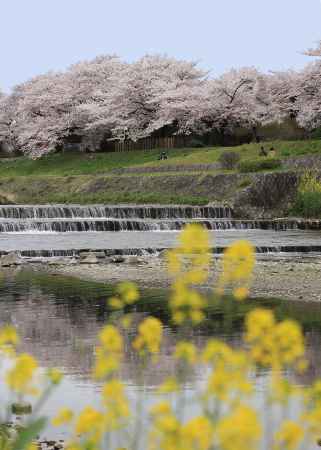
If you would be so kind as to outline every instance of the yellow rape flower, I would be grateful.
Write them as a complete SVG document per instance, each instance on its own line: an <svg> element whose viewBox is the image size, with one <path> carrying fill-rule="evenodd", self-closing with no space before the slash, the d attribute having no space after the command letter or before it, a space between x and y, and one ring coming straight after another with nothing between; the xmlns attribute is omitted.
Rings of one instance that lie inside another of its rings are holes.
<svg viewBox="0 0 321 450"><path fill-rule="evenodd" d="M93 372L94 378L100 380L105 378L109 375L115 372L119 369L120 363L120 355L113 353L106 353L103 348L99 347L96 350L96 355L94 367Z"/></svg>
<svg viewBox="0 0 321 450"><path fill-rule="evenodd" d="M99 339L101 344L103 348L110 352L117 353L121 352L123 348L123 339L118 330L115 326L111 325L106 325L102 330L99 335Z"/></svg>
<svg viewBox="0 0 321 450"><path fill-rule="evenodd" d="M168 272L174 275L179 274L182 268L182 261L180 256L177 251L173 250L171 250L166 252L166 257Z"/></svg>
<svg viewBox="0 0 321 450"><path fill-rule="evenodd" d="M251 343L258 339L260 339L264 336L273 333L275 325L275 320L273 312L269 310L260 308L256 308L247 314L245 323L246 327L246 333L245 338L246 342Z"/></svg>
<svg viewBox="0 0 321 450"><path fill-rule="evenodd" d="M156 318L152 317L148 317L139 325L138 330L138 334L133 342L133 348L138 351L143 355L147 352L154 354L158 353L159 351L162 338L162 323Z"/></svg>
<svg viewBox="0 0 321 450"><path fill-rule="evenodd" d="M169 272L175 275L176 279L172 287L172 293L169 304L170 306L174 323L180 325L187 321L195 325L199 324L205 317L204 310L207 304L205 297L195 290L194 286L202 284L207 280L209 275L208 271L211 258L209 250L210 247L208 231L200 225L196 224L188 224L181 234L179 240L180 244L178 248L167 252L167 260Z"/></svg>
<svg viewBox="0 0 321 450"><path fill-rule="evenodd" d="M90 406L86 406L80 414L78 418L76 423L75 430L77 434L82 435L89 434L96 442L101 438L103 430L103 420L104 418L102 413L96 410Z"/></svg>
<svg viewBox="0 0 321 450"><path fill-rule="evenodd" d="M38 448L38 443L36 442L31 442L26 448L26 450L38 450L39 446Z"/></svg>
<svg viewBox="0 0 321 450"><path fill-rule="evenodd" d="M120 362L122 358L123 346L123 338L116 327L112 325L106 325L102 330L99 335L99 340L101 345L97 347L96 351L96 355L94 368L93 372L95 379L103 379L112 373L119 369Z"/></svg>
<svg viewBox="0 0 321 450"><path fill-rule="evenodd" d="M261 427L256 412L248 406L239 406L233 413L223 418L217 423L216 432L219 448L223 450L230 450L241 449L252 450L256 449L261 436Z"/></svg>
<svg viewBox="0 0 321 450"><path fill-rule="evenodd" d="M231 285L234 286L233 294L237 300L243 301L248 295L248 287L250 283L255 263L255 256L254 247L247 241L242 240L233 243L224 253L222 264L222 274L219 280L217 292L223 292L225 286Z"/></svg>
<svg viewBox="0 0 321 450"><path fill-rule="evenodd" d="M174 358L183 361L188 364L192 365L196 363L197 357L197 352L196 348L192 343L184 341L180 341L176 346L174 354Z"/></svg>
<svg viewBox="0 0 321 450"><path fill-rule="evenodd" d="M33 378L38 367L38 363L31 355L27 354L21 354L16 358L14 366L7 372L6 376L6 380L8 387L17 393L22 394L26 394L35 395L37 392L33 385Z"/></svg>
<svg viewBox="0 0 321 450"><path fill-rule="evenodd" d="M135 283L129 282L128 281L122 283L118 285L117 290L117 292L122 299L123 299L126 304L132 304L136 302L139 298L139 292L137 287Z"/></svg>
<svg viewBox="0 0 321 450"><path fill-rule="evenodd" d="M188 224L180 235L179 238L179 249L188 254L198 253L203 252L207 252L210 246L209 241L209 234L206 229L202 226L198 224Z"/></svg>
<svg viewBox="0 0 321 450"><path fill-rule="evenodd" d="M275 339L277 343L278 352L283 364L287 365L291 365L304 356L305 350L303 334L301 328L299 324L292 320L284 320L277 325L275 329Z"/></svg>
<svg viewBox="0 0 321 450"><path fill-rule="evenodd" d="M241 301L245 300L249 295L249 289L246 287L238 287L233 290L233 295L236 300Z"/></svg>
<svg viewBox="0 0 321 450"><path fill-rule="evenodd" d="M179 389L179 384L175 377L168 377L159 387L158 389L159 393L165 394L169 394L175 392L177 392Z"/></svg>
<svg viewBox="0 0 321 450"><path fill-rule="evenodd" d="M254 268L255 262L255 255L253 246L249 242L244 240L240 240L233 243L231 245L224 253L223 258L223 275L227 281L242 281L247 280L252 274Z"/></svg>
<svg viewBox="0 0 321 450"><path fill-rule="evenodd" d="M64 424L68 424L72 421L74 414L72 410L68 408L61 408L57 416L52 419L52 424L57 427L62 425Z"/></svg>
<svg viewBox="0 0 321 450"><path fill-rule="evenodd" d="M129 406L127 398L125 392L124 385L117 379L112 379L104 385L102 395L103 399L103 403L106 409L105 416L105 429L109 431L114 430L122 426L123 420L128 418L130 414Z"/></svg>
<svg viewBox="0 0 321 450"><path fill-rule="evenodd" d="M203 416L200 416L192 419L182 426L181 431L181 448L185 450L207 450L211 447L212 443L213 435L213 429L209 419Z"/></svg>
<svg viewBox="0 0 321 450"><path fill-rule="evenodd" d="M274 450L295 450L299 447L303 440L304 436L304 430L301 425L291 420L286 420L281 426L279 431L275 435L275 441Z"/></svg>
<svg viewBox="0 0 321 450"><path fill-rule="evenodd" d="M63 377L63 375L61 371L55 368L48 369L47 374L47 375L50 381L53 385L58 385L61 381Z"/></svg>
<svg viewBox="0 0 321 450"><path fill-rule="evenodd" d="M207 343L202 353L202 358L205 363L209 363L213 366L219 363L228 364L232 361L233 355L233 351L231 347L225 343L220 341L216 339L210 339Z"/></svg>
<svg viewBox="0 0 321 450"><path fill-rule="evenodd" d="M153 426L152 431L150 435L150 450L156 450L160 449L167 450L181 449L181 427L180 423L173 413L169 405L162 405L161 407L156 409L154 414L152 414L153 418Z"/></svg>
<svg viewBox="0 0 321 450"><path fill-rule="evenodd" d="M161 402L156 404L151 408L150 412L152 416L156 416L160 415L167 414L171 413L171 407L169 403L165 401L163 401Z"/></svg>
<svg viewBox="0 0 321 450"><path fill-rule="evenodd" d="M290 366L301 370L305 351L303 334L299 325L295 322L291 320L286 320L276 324L272 311L263 309L255 309L248 314L246 321L246 326L245 341L251 345L250 352L251 356L255 363L265 367L273 366L275 368L280 368L283 366Z"/></svg>
<svg viewBox="0 0 321 450"><path fill-rule="evenodd" d="M19 338L17 334L16 330L13 326L9 325L7 325L0 329L0 347L8 345L11 345L15 347L19 344Z"/></svg>
<svg viewBox="0 0 321 450"><path fill-rule="evenodd" d="M117 309L122 309L125 305L129 305L135 303L139 298L139 294L138 289L135 283L129 282L123 282L118 285L116 291L117 295L110 298L109 300L109 304L112 308Z"/></svg>

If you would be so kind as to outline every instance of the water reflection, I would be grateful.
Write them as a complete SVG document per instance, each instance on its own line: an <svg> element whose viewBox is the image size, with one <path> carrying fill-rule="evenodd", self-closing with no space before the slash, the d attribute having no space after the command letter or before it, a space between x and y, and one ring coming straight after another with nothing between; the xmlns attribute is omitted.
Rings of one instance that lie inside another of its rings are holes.
<svg viewBox="0 0 321 450"><path fill-rule="evenodd" d="M60 367L65 374L65 380L46 406L45 413L52 415L60 406L70 406L78 410L88 404L98 404L100 387L91 380L91 369L96 338L99 331L111 314L106 305L106 298L112 294L112 287L107 285L85 282L71 278L19 271L4 273L0 288L0 325L11 323L16 326L22 339L22 350L33 354L43 367ZM154 388L168 376L174 374L175 366L171 354L177 338L175 330L170 324L168 311L166 305L166 292L157 288L142 292L142 299L134 309L134 327L146 314L151 313L162 319L165 326L163 347L157 363L148 366L141 379L138 374L138 363L136 355L131 350L132 329L125 336L125 358L120 375L128 387L129 395L134 398L138 390L145 392L146 402L150 403L157 394ZM321 376L321 356L319 350L321 342L321 304L282 302L275 300L262 300L261 304L272 307L279 318L292 317L300 321L305 331L310 367L306 374L296 381L301 385L308 383L315 378ZM219 337L235 347L241 346L241 339L243 318L246 313L256 302L236 303L227 300L219 305L213 305L208 312L207 320L201 328L189 331L190 337L200 349L209 337ZM186 388L189 398L194 397L205 376L204 369L197 368L187 374ZM257 401L261 402L268 374L262 373L256 375ZM52 434L54 430L48 429L47 436ZM60 436L65 436L63 431Z"/></svg>

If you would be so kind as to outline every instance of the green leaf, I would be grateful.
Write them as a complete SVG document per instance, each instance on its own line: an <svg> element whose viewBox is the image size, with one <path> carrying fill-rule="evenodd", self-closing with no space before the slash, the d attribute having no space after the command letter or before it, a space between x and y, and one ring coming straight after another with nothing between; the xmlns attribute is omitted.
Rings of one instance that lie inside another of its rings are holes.
<svg viewBox="0 0 321 450"><path fill-rule="evenodd" d="M44 428L46 426L47 420L46 418L40 418L30 424L19 433L18 436L13 445L12 450L23 450L35 439L36 439L39 434Z"/></svg>

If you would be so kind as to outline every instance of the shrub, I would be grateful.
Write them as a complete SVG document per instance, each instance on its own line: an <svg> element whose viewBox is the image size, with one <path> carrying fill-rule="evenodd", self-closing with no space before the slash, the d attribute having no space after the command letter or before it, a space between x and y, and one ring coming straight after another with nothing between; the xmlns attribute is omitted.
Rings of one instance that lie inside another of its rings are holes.
<svg viewBox="0 0 321 450"><path fill-rule="evenodd" d="M315 173L307 171L301 178L297 195L294 207L293 212L297 214L302 215L305 217L321 217L321 181Z"/></svg>
<svg viewBox="0 0 321 450"><path fill-rule="evenodd" d="M218 160L221 165L222 168L230 170L236 168L238 164L240 161L240 156L237 152L231 151L226 151L222 152Z"/></svg>
<svg viewBox="0 0 321 450"><path fill-rule="evenodd" d="M268 170L273 170L281 168L282 164L282 161L278 159L274 158L267 158L265 159L247 160L239 162L239 170L241 173L256 172Z"/></svg>

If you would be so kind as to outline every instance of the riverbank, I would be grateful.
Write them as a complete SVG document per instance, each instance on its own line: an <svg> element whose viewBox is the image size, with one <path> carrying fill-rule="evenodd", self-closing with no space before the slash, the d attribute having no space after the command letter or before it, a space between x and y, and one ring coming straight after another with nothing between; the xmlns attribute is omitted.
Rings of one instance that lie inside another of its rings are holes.
<svg viewBox="0 0 321 450"><path fill-rule="evenodd" d="M321 257L276 257L259 257L256 264L251 292L251 297L272 298L310 302L321 302ZM101 264L97 265L87 264L76 264L60 266L43 265L35 270L44 270L49 273L70 276L88 281L94 281L111 284L128 280L136 282L140 287L159 287L168 288L171 283L171 279L167 272L165 261L158 257L129 257L125 262L118 264ZM214 287L216 278L220 271L219 258L213 258L210 281L203 288Z"/></svg>
<svg viewBox="0 0 321 450"><path fill-rule="evenodd" d="M169 149L167 161L158 161L159 150L98 154L85 154L71 153L50 155L35 161L25 158L0 159L0 204L45 204L49 203L110 204L130 203L135 204L176 204L203 205L219 203L227 204L233 208L237 217L245 219L282 217L289 216L297 194L297 188L302 171L309 169L321 170L321 141L298 141L294 142L277 141L268 143L277 150L278 167L268 169L261 163L269 162L269 158L265 159L259 158L259 144L250 144L231 148ZM256 163L246 169L237 166L226 169L219 160L226 151L236 153L240 163Z"/></svg>

